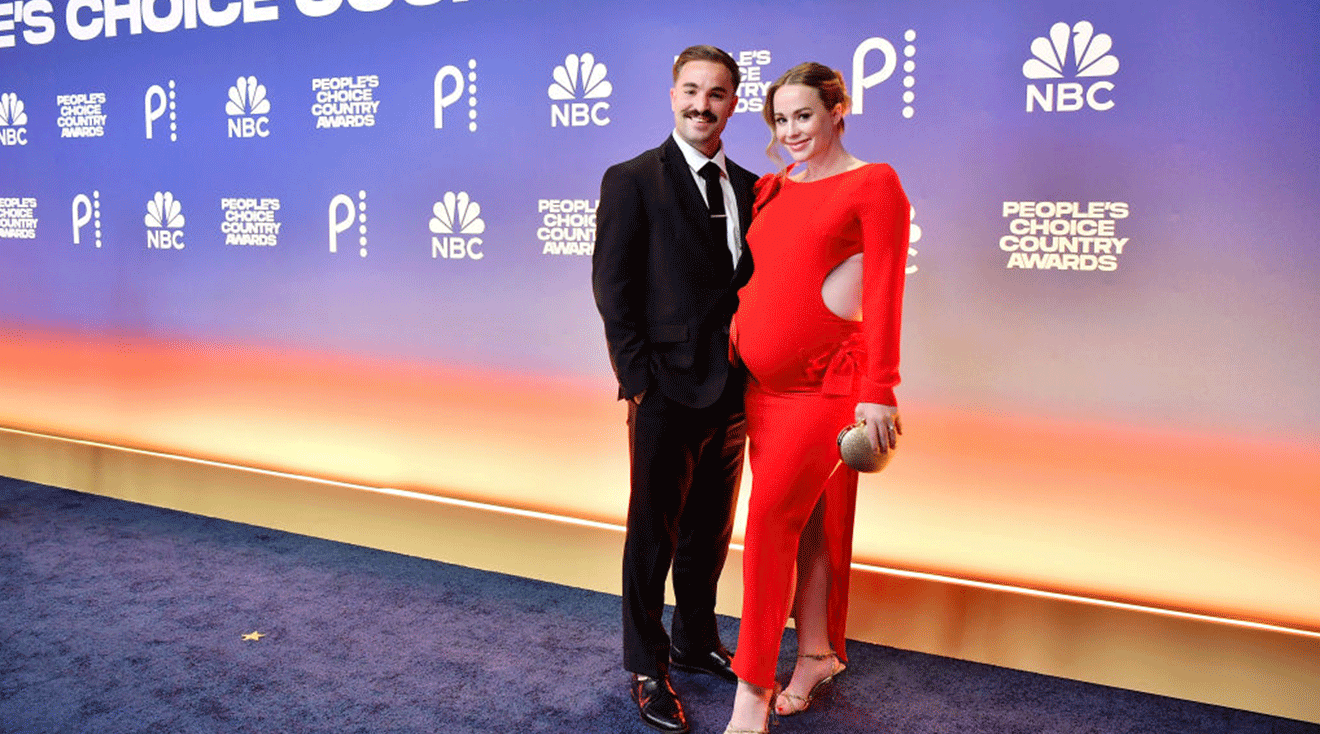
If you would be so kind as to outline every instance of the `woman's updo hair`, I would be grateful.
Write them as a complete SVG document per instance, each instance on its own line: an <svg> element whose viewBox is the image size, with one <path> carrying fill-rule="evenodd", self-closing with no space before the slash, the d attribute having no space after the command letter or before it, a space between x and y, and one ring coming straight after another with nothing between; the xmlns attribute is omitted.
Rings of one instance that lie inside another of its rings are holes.
<svg viewBox="0 0 1320 734"><path fill-rule="evenodd" d="M774 115L774 100L776 93L782 86L795 84L811 87L817 91L827 112L833 110L836 105L841 105L845 114L850 110L851 102L843 77L838 71L817 62L804 62L789 69L767 88L762 115L773 133L766 150L770 158L783 162L775 150L776 140L773 132L775 128ZM844 129L844 120L838 122L838 132L842 133Z"/></svg>
<svg viewBox="0 0 1320 734"><path fill-rule="evenodd" d="M815 62L804 62L791 68L769 86L766 93L763 114L768 125L773 129L775 125L773 102L776 93L780 87L794 84L807 86L816 89L827 111L832 111L836 105L842 104L845 114L850 108L851 101L842 75L829 67ZM840 131L844 127L841 120Z"/></svg>

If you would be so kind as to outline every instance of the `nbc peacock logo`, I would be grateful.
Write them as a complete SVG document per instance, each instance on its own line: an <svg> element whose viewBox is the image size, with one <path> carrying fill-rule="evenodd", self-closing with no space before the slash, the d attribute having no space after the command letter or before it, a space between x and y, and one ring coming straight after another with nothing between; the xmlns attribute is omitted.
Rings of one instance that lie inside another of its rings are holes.
<svg viewBox="0 0 1320 734"><path fill-rule="evenodd" d="M1109 52L1113 49L1113 38L1105 33L1096 33L1092 23L1082 20L1071 26L1064 22L1054 23L1047 36L1036 37L1030 45L1032 57L1023 64L1023 74L1029 80L1040 80L1041 84L1029 83L1027 87L1026 111L1071 112L1086 108L1104 112L1114 106L1112 95L1115 85L1104 78L1113 76L1119 70L1119 59ZM1086 84L1078 81L1060 81L1070 76L1084 80L1099 79Z"/></svg>
<svg viewBox="0 0 1320 734"><path fill-rule="evenodd" d="M182 212L182 205L170 191L157 191L147 205L147 213L143 219L147 229L147 249L164 250L182 250L186 246L183 239L185 218Z"/></svg>
<svg viewBox="0 0 1320 734"><path fill-rule="evenodd" d="M480 237L470 236L484 234L486 225L481 216L481 206L472 200L467 192L445 192L441 200L434 203L429 228L433 235L431 252L433 260L441 258L452 260L466 259L479 260L485 256L481 248L484 242Z"/></svg>
<svg viewBox="0 0 1320 734"><path fill-rule="evenodd" d="M607 67L590 53L566 55L563 64L555 66L552 75L553 80L548 89L548 95L551 102L551 127L565 127L604 126L609 124L609 104L606 100L612 93L612 83L606 79Z"/></svg>
<svg viewBox="0 0 1320 734"><path fill-rule="evenodd" d="M27 145L26 130L28 119L24 103L18 97L16 93L9 92L0 94L0 145L6 146Z"/></svg>
<svg viewBox="0 0 1320 734"><path fill-rule="evenodd" d="M225 109L228 116L228 138L239 138L268 137L270 133L268 114L271 110L271 103L267 95L267 88L258 82L256 76L238 77L235 84L229 88Z"/></svg>

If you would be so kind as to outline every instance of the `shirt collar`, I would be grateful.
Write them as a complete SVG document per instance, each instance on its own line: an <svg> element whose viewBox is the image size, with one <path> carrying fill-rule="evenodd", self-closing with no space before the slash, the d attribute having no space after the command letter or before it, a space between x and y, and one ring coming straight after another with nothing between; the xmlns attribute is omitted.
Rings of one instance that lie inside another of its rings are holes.
<svg viewBox="0 0 1320 734"><path fill-rule="evenodd" d="M686 141L674 130L671 135L683 154L686 161L693 172L699 172L707 162L715 162L723 174L727 176L726 158L724 153L722 143L720 148L713 157L708 158Z"/></svg>

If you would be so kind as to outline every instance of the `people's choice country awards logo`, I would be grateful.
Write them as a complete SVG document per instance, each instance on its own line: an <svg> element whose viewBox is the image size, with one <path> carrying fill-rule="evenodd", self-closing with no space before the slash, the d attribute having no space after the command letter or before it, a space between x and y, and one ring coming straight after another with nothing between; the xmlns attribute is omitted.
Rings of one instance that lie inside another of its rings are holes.
<svg viewBox="0 0 1320 734"><path fill-rule="evenodd" d="M245 247L277 247L282 224L277 218L282 205L278 198L236 196L221 198L221 209L223 213L223 220L219 228L226 245Z"/></svg>
<svg viewBox="0 0 1320 734"><path fill-rule="evenodd" d="M255 76L238 77L233 86L229 88L225 109L228 116L228 137L236 138L269 137L269 114L271 106L266 87L258 82Z"/></svg>
<svg viewBox="0 0 1320 734"><path fill-rule="evenodd" d="M311 79L311 87L314 94L314 101L310 109L317 129L364 128L375 126L381 102L374 97L380 85L379 76L373 73L354 76L320 77Z"/></svg>
<svg viewBox="0 0 1320 734"><path fill-rule="evenodd" d="M609 102L603 101L612 94L612 83L606 79L607 65L596 60L592 53L569 54L562 65L556 66L552 73L553 81L548 88L548 95L551 101L551 126L581 127L589 125L604 126L609 124Z"/></svg>
<svg viewBox="0 0 1320 734"><path fill-rule="evenodd" d="M1002 217L1007 223L1008 233L999 238L999 250L1008 253L1005 269L1110 272L1117 270L1131 238L1123 234L1122 224L1129 218L1131 207L1128 202L1112 201L1004 201L1002 207Z"/></svg>
<svg viewBox="0 0 1320 734"><path fill-rule="evenodd" d="M24 104L18 97L16 93L9 92L0 95L0 146L27 145L26 126L28 119Z"/></svg>
<svg viewBox="0 0 1320 734"><path fill-rule="evenodd" d="M537 212L541 225L536 231L536 236L542 247L542 255L566 255L589 256L593 255L596 230L596 211L599 203L599 199L575 198L548 198L538 200Z"/></svg>
<svg viewBox="0 0 1320 734"><path fill-rule="evenodd" d="M0 239L36 239L39 220L36 212L38 205L38 200L34 197L0 196Z"/></svg>
<svg viewBox="0 0 1320 734"><path fill-rule="evenodd" d="M1114 105L1112 94L1115 84L1105 79L1119 71L1119 60L1112 54L1113 40L1107 33L1095 33L1092 23L1082 20L1070 27L1064 22L1054 23L1047 37L1037 37L1030 45L1032 57L1023 64L1023 74L1028 79L1042 82L1027 84L1026 111L1071 112L1085 107L1098 111L1110 110ZM1087 81L1049 81L1064 79L1068 76Z"/></svg>
<svg viewBox="0 0 1320 734"><path fill-rule="evenodd" d="M481 216L481 206L471 199L468 193L461 191L456 193L451 191L444 194L441 200L434 203L429 228L432 233L432 258L480 260L485 256L481 249L483 243L482 238L470 235L479 235L485 232L485 223Z"/></svg>
<svg viewBox="0 0 1320 734"><path fill-rule="evenodd" d="M773 77L767 79L764 70L772 61L772 54L770 50L762 49L740 50L735 57L739 70L741 79L737 92L738 99L735 108L735 113L752 112L761 113L764 107L764 98Z"/></svg>
<svg viewBox="0 0 1320 734"><path fill-rule="evenodd" d="M78 138L101 137L105 135L107 115L104 111L107 95L103 92L92 92L88 93L61 94L56 97L59 115L56 122L61 131L60 138Z"/></svg>
<svg viewBox="0 0 1320 734"><path fill-rule="evenodd" d="M168 191L163 192L157 191L147 205L147 213L143 219L147 229L147 249L166 250L181 250L185 248L183 228L185 223L181 202L175 199L172 193Z"/></svg>

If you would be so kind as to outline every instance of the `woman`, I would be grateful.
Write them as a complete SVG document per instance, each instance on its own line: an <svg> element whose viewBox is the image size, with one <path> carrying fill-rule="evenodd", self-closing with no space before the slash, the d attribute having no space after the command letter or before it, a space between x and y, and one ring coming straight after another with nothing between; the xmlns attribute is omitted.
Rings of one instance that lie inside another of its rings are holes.
<svg viewBox="0 0 1320 734"><path fill-rule="evenodd" d="M757 264L734 319L734 347L751 375L746 397L749 455L753 477L744 556L744 601L738 647L733 666L740 679L727 734L765 731L771 706L782 716L806 710L817 693L847 666L844 639L857 474L839 462L835 437L844 426L862 420L873 448L892 451L902 430L893 389L897 385L901 307L908 243L909 205L895 172L886 164L868 164L847 153L841 139L850 102L841 75L823 65L807 62L789 70L767 90L765 116L775 136L766 151L778 161L777 142L803 169L765 176L757 184L757 209L746 240ZM791 681L781 693L775 690L775 667L790 605L796 620L799 653Z"/></svg>

